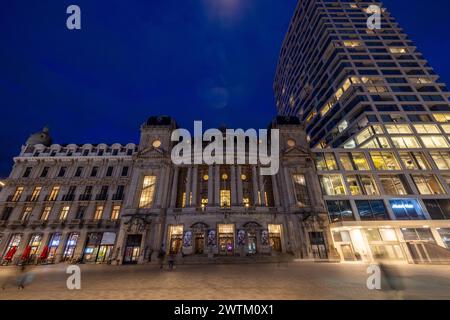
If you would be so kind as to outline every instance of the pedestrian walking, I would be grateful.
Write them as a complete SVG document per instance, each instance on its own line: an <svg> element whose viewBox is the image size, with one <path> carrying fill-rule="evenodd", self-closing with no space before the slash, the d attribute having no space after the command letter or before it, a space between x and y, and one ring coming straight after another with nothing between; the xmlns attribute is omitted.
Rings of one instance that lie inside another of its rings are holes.
<svg viewBox="0 0 450 320"><path fill-rule="evenodd" d="M173 270L174 266L174 257L172 253L171 255L169 255L168 263L170 271L171 270Z"/></svg>

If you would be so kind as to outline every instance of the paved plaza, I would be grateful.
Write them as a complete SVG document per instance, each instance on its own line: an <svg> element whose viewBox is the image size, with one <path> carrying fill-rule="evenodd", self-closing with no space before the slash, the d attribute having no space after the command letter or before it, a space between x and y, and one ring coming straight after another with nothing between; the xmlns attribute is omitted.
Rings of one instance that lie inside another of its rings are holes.
<svg viewBox="0 0 450 320"><path fill-rule="evenodd" d="M118 266L96 265L81 265L81 290L67 290L66 283L68 276L66 272L67 265L62 264L49 266L30 267L26 272L33 281L23 290L18 290L15 280L20 271L15 267L0 267L0 283L5 285L5 289L0 290L0 299L177 299L217 299L221 300L234 299L252 300L257 299L421 299L450 299L450 266L404 265L388 266L385 271L396 290L368 290L366 286L367 274L367 265L354 264L293 262L276 264L233 264L211 265L181 265L172 271L166 270L162 271L154 265Z"/></svg>

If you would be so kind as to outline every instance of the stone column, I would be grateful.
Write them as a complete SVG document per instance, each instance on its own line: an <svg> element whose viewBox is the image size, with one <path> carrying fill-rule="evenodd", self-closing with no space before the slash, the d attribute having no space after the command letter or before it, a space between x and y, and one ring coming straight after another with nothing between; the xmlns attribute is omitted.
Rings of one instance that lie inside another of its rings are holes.
<svg viewBox="0 0 450 320"><path fill-rule="evenodd" d="M187 177L186 188L186 202L185 207L189 207L191 206L190 197L191 192L192 176L192 167L188 167Z"/></svg>
<svg viewBox="0 0 450 320"><path fill-rule="evenodd" d="M277 175L272 175L271 177L272 181L273 193L274 197L275 207L279 207L280 205L280 199L277 180Z"/></svg>
<svg viewBox="0 0 450 320"><path fill-rule="evenodd" d="M211 164L208 168L208 206L213 206L214 204L214 178L213 176L214 174L212 165Z"/></svg>
<svg viewBox="0 0 450 320"><path fill-rule="evenodd" d="M237 193L238 205L243 205L243 183L241 177L242 173L241 166L237 166Z"/></svg>
<svg viewBox="0 0 450 320"><path fill-rule="evenodd" d="M191 205L194 207L197 207L197 199L198 181L198 166L194 166L193 168L192 187L192 201Z"/></svg>
<svg viewBox="0 0 450 320"><path fill-rule="evenodd" d="M259 179L260 191L261 205L263 206L267 206L267 204L265 198L265 191L264 178L261 174L260 168L258 168L259 174Z"/></svg>
<svg viewBox="0 0 450 320"><path fill-rule="evenodd" d="M220 165L216 165L215 167L214 182L214 191L215 189L214 204L216 206L220 206Z"/></svg>
<svg viewBox="0 0 450 320"><path fill-rule="evenodd" d="M170 208L175 208L176 206L178 183L179 171L179 167L175 167L174 172L174 177L172 183L171 193Z"/></svg>
<svg viewBox="0 0 450 320"><path fill-rule="evenodd" d="M231 204L232 206L236 206L238 203L237 193L236 184L236 168L233 164L231 167L230 165L231 173Z"/></svg>
<svg viewBox="0 0 450 320"><path fill-rule="evenodd" d="M258 184L257 170L256 166L253 166L252 168L252 172L253 188L254 206L256 206L260 205L258 197L258 193L259 189Z"/></svg>

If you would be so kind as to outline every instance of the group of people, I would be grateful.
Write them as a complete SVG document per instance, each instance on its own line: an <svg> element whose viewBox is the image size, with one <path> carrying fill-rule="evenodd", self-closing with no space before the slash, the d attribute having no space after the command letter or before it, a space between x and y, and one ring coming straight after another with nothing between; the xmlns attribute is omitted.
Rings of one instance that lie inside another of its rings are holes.
<svg viewBox="0 0 450 320"><path fill-rule="evenodd" d="M163 248L161 248L160 252L159 250L158 258L160 262L160 270L163 270L164 268L164 263L166 254ZM167 260L169 270L173 270L174 269L175 261L175 257L173 254L169 254L171 255L168 255Z"/></svg>

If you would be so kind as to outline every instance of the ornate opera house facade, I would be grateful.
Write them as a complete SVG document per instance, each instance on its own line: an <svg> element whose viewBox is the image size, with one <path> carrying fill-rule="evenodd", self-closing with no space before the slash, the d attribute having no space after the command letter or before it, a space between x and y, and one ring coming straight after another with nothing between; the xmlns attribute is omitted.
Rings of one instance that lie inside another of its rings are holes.
<svg viewBox="0 0 450 320"><path fill-rule="evenodd" d="M270 126L280 130L280 169L275 176L259 175L260 165L173 165L171 158L171 132L178 127L172 117L150 117L141 128L140 144L116 145L63 145L53 144L47 129L31 136L14 162L14 167L0 195L0 249L3 264L22 263L48 263L81 261L87 263L145 263L158 261L161 250L178 258L180 262L219 262L223 259L249 259L267 261L277 261L296 257L306 259L327 259L336 257L328 227L328 219L312 154L307 145L305 132L297 117L277 117Z"/></svg>

